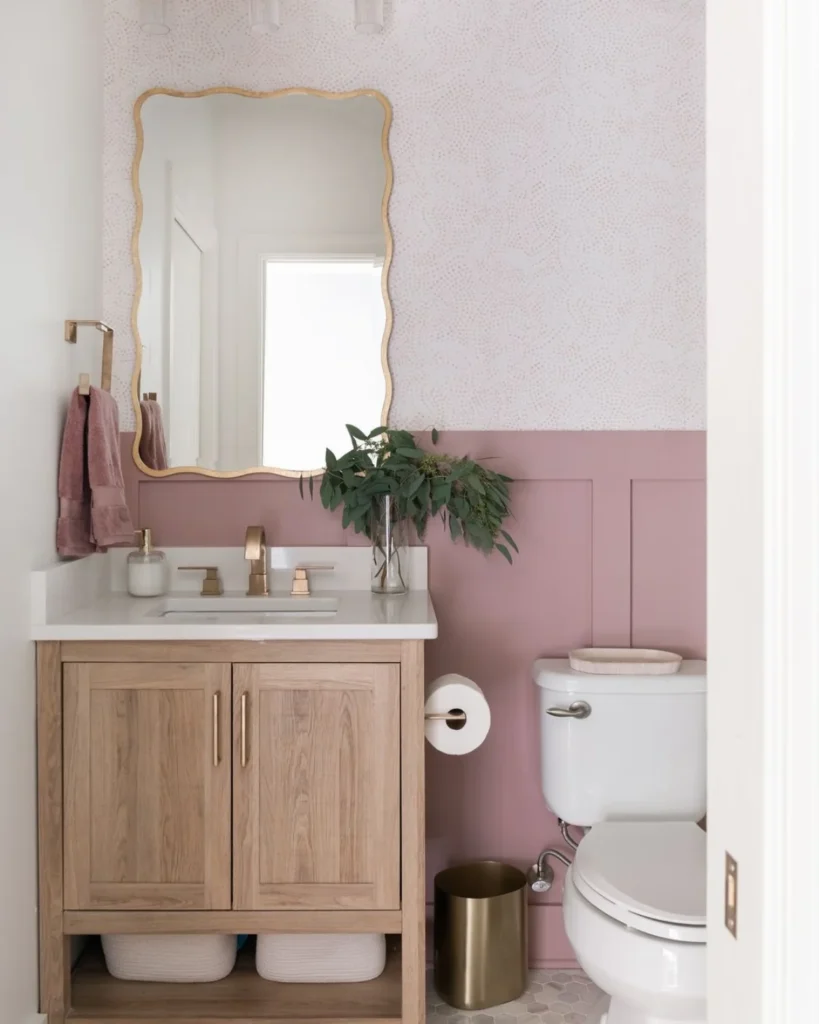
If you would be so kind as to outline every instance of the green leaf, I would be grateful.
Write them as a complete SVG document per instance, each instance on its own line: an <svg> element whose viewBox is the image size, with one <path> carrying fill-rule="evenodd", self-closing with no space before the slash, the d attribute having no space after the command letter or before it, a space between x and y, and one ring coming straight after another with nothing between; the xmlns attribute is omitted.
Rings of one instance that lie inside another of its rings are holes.
<svg viewBox="0 0 819 1024"><path fill-rule="evenodd" d="M312 474L309 478L309 490L311 501L314 496L314 482L315 478Z"/></svg>
<svg viewBox="0 0 819 1024"><path fill-rule="evenodd" d="M469 518L471 511L470 506L462 496L458 495L454 498L452 503L457 514L462 520L466 520Z"/></svg>
<svg viewBox="0 0 819 1024"><path fill-rule="evenodd" d="M378 426L367 435L367 440L371 440L376 437L386 432L388 428L385 426Z"/></svg>
<svg viewBox="0 0 819 1024"><path fill-rule="evenodd" d="M433 445L437 445L439 440L440 434L437 428L433 428L431 432L431 438Z"/></svg>
<svg viewBox="0 0 819 1024"><path fill-rule="evenodd" d="M403 496L410 499L421 487L425 481L425 476L419 472L413 477L404 486L402 489Z"/></svg>
<svg viewBox="0 0 819 1024"><path fill-rule="evenodd" d="M299 480L299 490L300 496L303 501L304 498L304 480L303 475L300 475Z"/></svg>
<svg viewBox="0 0 819 1024"><path fill-rule="evenodd" d="M451 538L454 541L462 536L462 530L460 522L456 517L451 515L449 519L449 526Z"/></svg>
<svg viewBox="0 0 819 1024"><path fill-rule="evenodd" d="M513 539L511 535L504 530L500 531L504 538L513 549L517 553L519 553L519 549L517 545Z"/></svg>
<svg viewBox="0 0 819 1024"><path fill-rule="evenodd" d="M419 459L424 457L426 453L421 449L413 447L400 447L396 449L396 453L406 458L415 459Z"/></svg>
<svg viewBox="0 0 819 1024"><path fill-rule="evenodd" d="M513 561L512 557L509 551L504 544L496 544L496 548L506 559L511 565Z"/></svg>
<svg viewBox="0 0 819 1024"><path fill-rule="evenodd" d="M325 461L327 469L334 469L337 463L337 459L331 450L327 447L325 455Z"/></svg>
<svg viewBox="0 0 819 1024"><path fill-rule="evenodd" d="M478 494L485 495L486 493L484 486L480 479L476 474L472 474L467 478L466 482L469 487L477 492Z"/></svg>
<svg viewBox="0 0 819 1024"><path fill-rule="evenodd" d="M346 429L354 444L356 440L366 441L368 438L360 429L350 424L346 424Z"/></svg>

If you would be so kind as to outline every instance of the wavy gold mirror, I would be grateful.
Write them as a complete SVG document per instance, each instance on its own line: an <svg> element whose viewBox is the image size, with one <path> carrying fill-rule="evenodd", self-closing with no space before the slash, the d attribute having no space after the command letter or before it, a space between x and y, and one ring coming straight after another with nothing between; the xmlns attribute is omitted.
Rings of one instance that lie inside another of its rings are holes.
<svg viewBox="0 0 819 1024"><path fill-rule="evenodd" d="M139 469L155 477L192 472L219 478L266 472L289 476L321 472L326 448L347 449L346 422L368 430L387 422L392 392L387 350L393 321L387 281L394 247L387 212L394 177L388 143L392 115L388 99L372 89L338 94L297 87L264 94L228 87L192 92L153 88L134 105L137 143L132 175L137 209L133 246L137 283L132 314L137 356L132 386L137 425L133 456Z"/></svg>

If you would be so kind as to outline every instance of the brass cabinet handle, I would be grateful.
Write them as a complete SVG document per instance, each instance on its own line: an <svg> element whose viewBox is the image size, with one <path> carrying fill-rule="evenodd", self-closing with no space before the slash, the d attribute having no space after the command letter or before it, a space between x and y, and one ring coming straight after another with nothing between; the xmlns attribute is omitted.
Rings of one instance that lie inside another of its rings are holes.
<svg viewBox="0 0 819 1024"><path fill-rule="evenodd" d="M241 732L241 766L246 767L248 762L247 747L247 693L241 694L241 720L240 724Z"/></svg>
<svg viewBox="0 0 819 1024"><path fill-rule="evenodd" d="M218 767L220 763L220 734L219 711L219 693L214 693L213 698L213 766Z"/></svg>

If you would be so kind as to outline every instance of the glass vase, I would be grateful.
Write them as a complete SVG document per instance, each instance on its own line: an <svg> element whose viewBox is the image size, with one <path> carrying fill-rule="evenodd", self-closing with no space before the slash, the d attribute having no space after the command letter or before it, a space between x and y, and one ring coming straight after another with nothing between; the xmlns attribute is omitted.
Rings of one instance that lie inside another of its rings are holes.
<svg viewBox="0 0 819 1024"><path fill-rule="evenodd" d="M409 589L409 533L407 520L399 517L395 499L391 496L384 496L379 502L377 512L374 516L372 531L372 555L371 588L374 593L385 595L398 595L407 593Z"/></svg>

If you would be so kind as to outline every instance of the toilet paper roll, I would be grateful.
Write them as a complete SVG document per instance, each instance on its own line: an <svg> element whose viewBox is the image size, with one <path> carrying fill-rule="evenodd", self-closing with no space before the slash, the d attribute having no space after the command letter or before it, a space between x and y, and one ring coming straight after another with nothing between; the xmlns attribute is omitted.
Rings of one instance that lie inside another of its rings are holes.
<svg viewBox="0 0 819 1024"><path fill-rule="evenodd" d="M483 743L490 729L491 715L488 703L481 689L474 681L457 674L448 674L440 677L430 684L426 691L425 714L442 714L457 710L466 713L466 723L461 727L454 728L446 721L425 721L425 737L433 747L445 754L460 755L472 752Z"/></svg>

